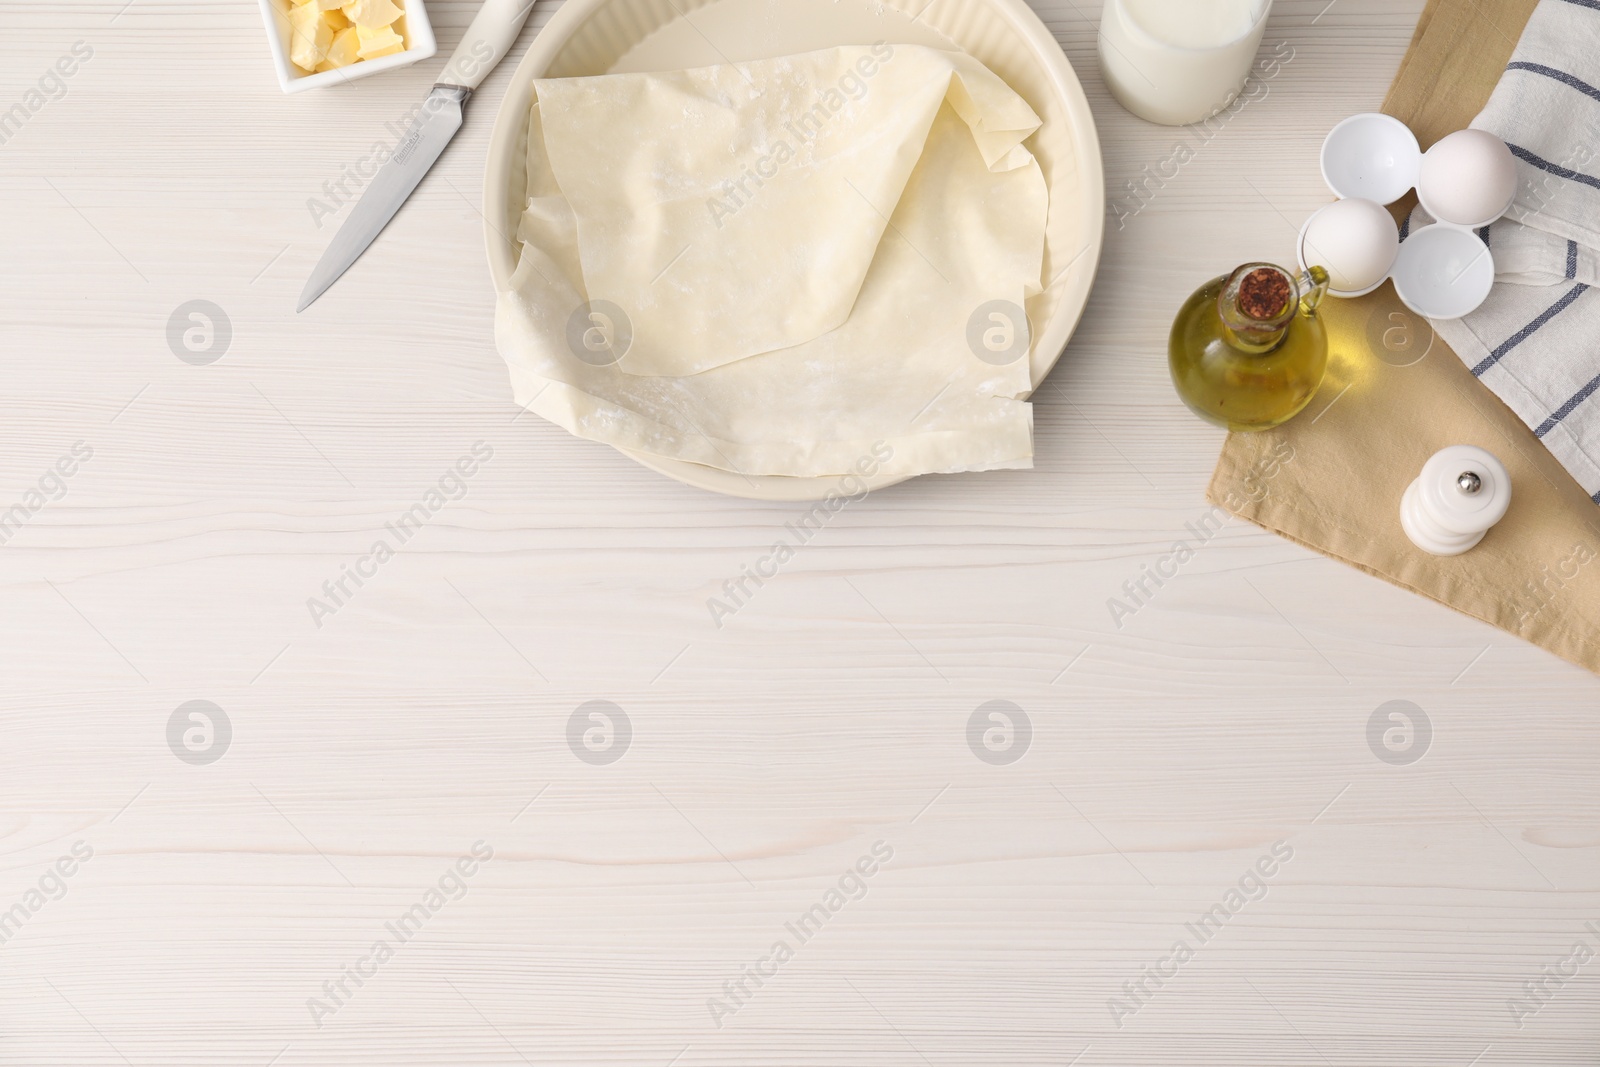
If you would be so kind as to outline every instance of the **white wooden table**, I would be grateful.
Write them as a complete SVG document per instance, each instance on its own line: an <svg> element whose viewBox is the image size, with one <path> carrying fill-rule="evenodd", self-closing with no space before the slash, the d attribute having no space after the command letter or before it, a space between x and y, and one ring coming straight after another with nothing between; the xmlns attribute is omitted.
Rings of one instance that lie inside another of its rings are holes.
<svg viewBox="0 0 1600 1067"><path fill-rule="evenodd" d="M1038 7L1081 74L1099 122L1112 198L1187 142L1195 155L1109 236L1091 309L1037 404L1036 470L921 479L848 506L720 629L705 604L805 509L710 497L514 410L493 334L477 202L489 125L511 65L494 73L447 156L366 258L305 316L291 305L340 214L319 229L309 208L426 90L438 61L327 93L280 95L251 0L7 0L0 10L2 112L83 41L94 53L0 148L4 506L58 491L4 543L0 917L0 1063L23 1065L712 1065L1593 1064L1600 1060L1600 961L1600 910L1600 681L1530 645L1232 520L1139 613L1115 626L1105 603L1198 520L1220 435L1188 415L1170 390L1162 352L1169 313L1200 279L1251 258L1290 260L1293 225L1326 199L1315 161L1322 133L1342 115L1376 107L1404 52L1421 0L1279 0L1266 40L1294 51L1268 92L1208 139L1135 121L1109 99L1096 65L1093 0L1042 0ZM317 626L307 605L481 440L494 451L465 487ZM208 366L174 357L168 317L192 299L223 308L232 339ZM620 760L568 745L569 717L592 700L613 701L632 727ZM1032 738L1015 731L987 763L968 746L969 717L995 699L1024 709ZM1368 742L1369 717L1392 700L1411 701L1430 723L1387 763ZM443 51L458 40L473 3L431 0ZM478 841L494 854L427 907L427 894ZM827 895L864 856L861 899ZM59 482L48 472L79 443L93 454ZM816 905L819 930L804 941L787 927ZM212 701L210 747L186 708ZM404 944L388 931L419 900Z"/></svg>

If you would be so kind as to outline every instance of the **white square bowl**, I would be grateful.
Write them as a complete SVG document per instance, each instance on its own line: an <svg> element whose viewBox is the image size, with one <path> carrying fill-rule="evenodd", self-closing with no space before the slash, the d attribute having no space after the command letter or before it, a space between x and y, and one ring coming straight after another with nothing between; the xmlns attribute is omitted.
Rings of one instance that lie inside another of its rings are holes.
<svg viewBox="0 0 1600 1067"><path fill-rule="evenodd" d="M320 73L304 73L291 62L289 45L291 30L288 13L292 0L259 0L281 87L285 93L295 93L350 81L402 67L432 57L437 52L437 44L423 0L402 0L404 11L398 30L409 44L405 51L369 60L362 60L349 66Z"/></svg>

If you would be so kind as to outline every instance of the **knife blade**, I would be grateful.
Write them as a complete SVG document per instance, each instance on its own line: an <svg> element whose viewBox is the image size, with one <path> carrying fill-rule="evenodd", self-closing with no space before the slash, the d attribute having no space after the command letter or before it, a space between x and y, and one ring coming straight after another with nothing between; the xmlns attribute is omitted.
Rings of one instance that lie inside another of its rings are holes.
<svg viewBox="0 0 1600 1067"><path fill-rule="evenodd" d="M514 42L535 3L526 0L485 0L402 140L381 167L323 253L300 295L297 314L316 300L362 255L403 205L462 126L464 104Z"/></svg>

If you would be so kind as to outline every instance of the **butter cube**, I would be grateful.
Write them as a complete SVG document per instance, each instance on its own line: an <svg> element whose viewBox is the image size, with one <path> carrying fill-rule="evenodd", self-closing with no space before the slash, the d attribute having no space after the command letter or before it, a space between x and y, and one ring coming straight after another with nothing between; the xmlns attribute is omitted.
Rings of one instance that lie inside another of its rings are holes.
<svg viewBox="0 0 1600 1067"><path fill-rule="evenodd" d="M403 38L386 25L371 30L358 21L354 28L358 36L358 48L357 53L360 59L371 59L404 51L406 46Z"/></svg>
<svg viewBox="0 0 1600 1067"><path fill-rule="evenodd" d="M340 9L336 7L323 11L322 19L336 35L340 31L353 25Z"/></svg>
<svg viewBox="0 0 1600 1067"><path fill-rule="evenodd" d="M337 69L356 63L360 58L358 54L359 47L358 30L352 26L338 31L334 36L324 62L326 69Z"/></svg>
<svg viewBox="0 0 1600 1067"><path fill-rule="evenodd" d="M332 42L333 32L322 18L322 12L312 3L290 7L289 13L290 32L290 58L293 63L308 72L313 71L325 59L327 51Z"/></svg>
<svg viewBox="0 0 1600 1067"><path fill-rule="evenodd" d="M341 6L344 14L354 23L369 30L376 30L386 28L403 15L403 11L389 0L349 0Z"/></svg>

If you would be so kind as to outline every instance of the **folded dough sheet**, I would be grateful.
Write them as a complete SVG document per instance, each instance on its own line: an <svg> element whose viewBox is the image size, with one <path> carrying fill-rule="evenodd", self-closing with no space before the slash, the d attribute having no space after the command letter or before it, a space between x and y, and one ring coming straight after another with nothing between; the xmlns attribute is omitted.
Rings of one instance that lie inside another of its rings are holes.
<svg viewBox="0 0 1600 1067"><path fill-rule="evenodd" d="M509 290L499 293L496 328L518 403L577 435L623 448L754 475L824 476L848 473L863 456L893 453L879 468L891 475L1028 467L1032 456L1030 390L1026 298L1040 290L1047 194L1038 164L1022 143L1041 123L1030 107L986 67L962 53L881 43L686 71L536 81L529 128L527 206L520 223L521 257Z"/></svg>

